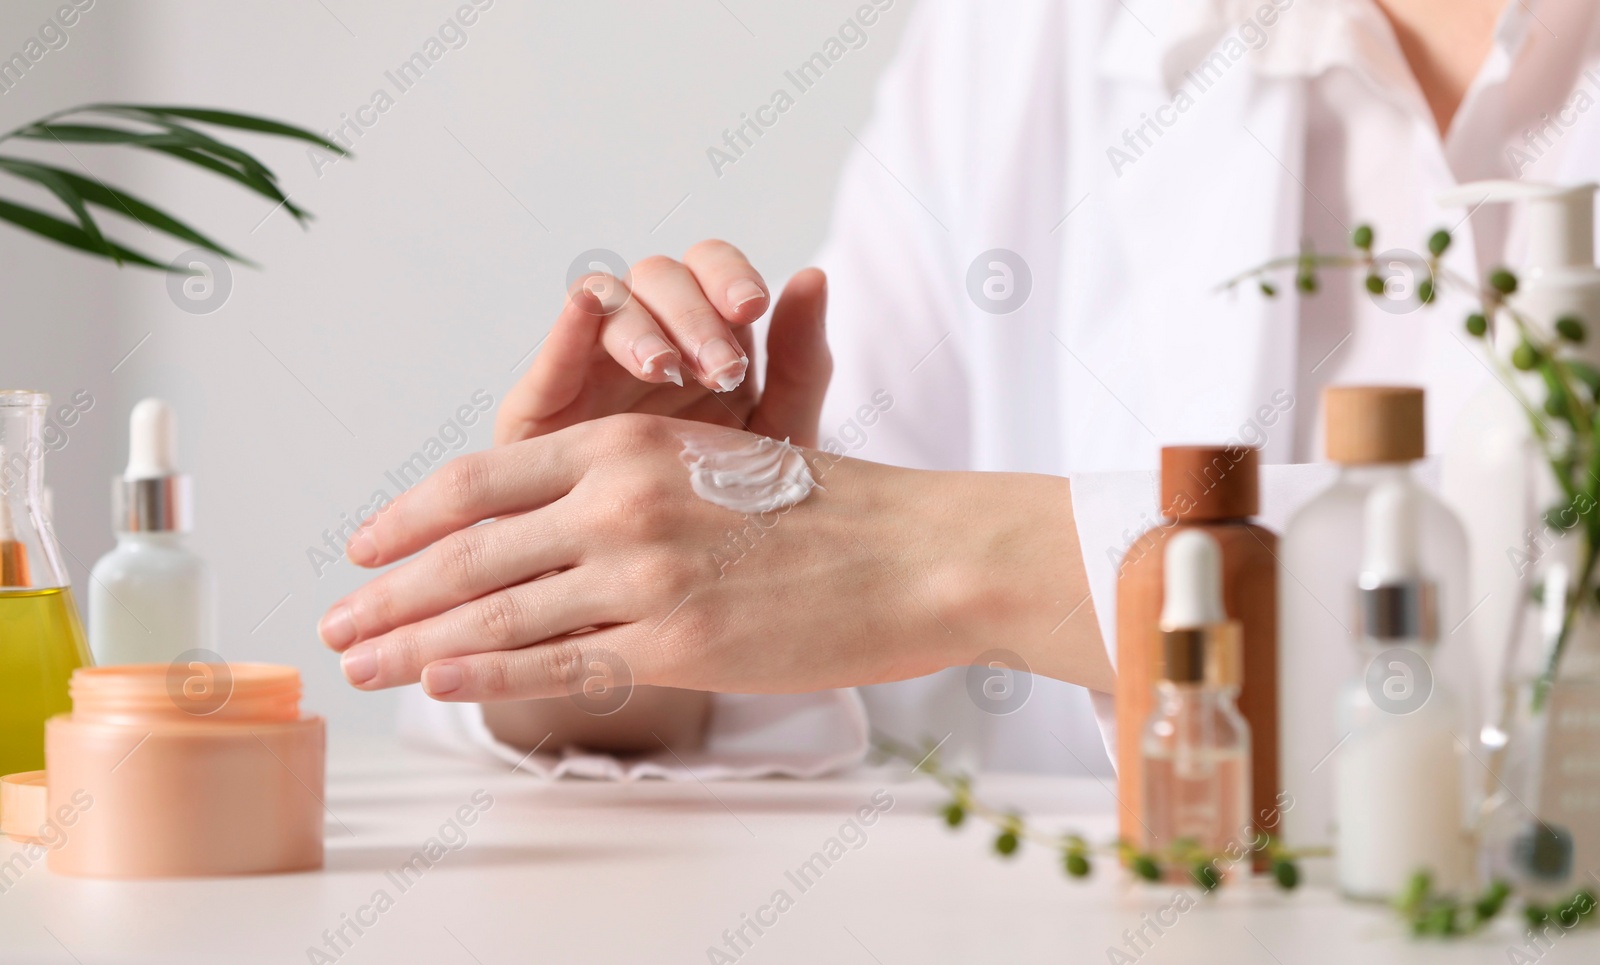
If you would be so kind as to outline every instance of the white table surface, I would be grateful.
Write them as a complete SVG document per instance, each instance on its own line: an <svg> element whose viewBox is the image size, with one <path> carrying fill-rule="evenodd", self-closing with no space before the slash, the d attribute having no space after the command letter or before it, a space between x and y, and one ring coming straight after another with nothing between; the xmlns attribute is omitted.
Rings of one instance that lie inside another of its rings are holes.
<svg viewBox="0 0 1600 965"><path fill-rule="evenodd" d="M342 963L705 963L723 935L784 888L794 901L738 961L878 965L942 963L1106 962L1142 914L1170 903L1174 886L1135 886L1119 871L1103 865L1087 883L1067 879L1054 856L1026 846L1009 862L994 857L981 825L950 832L933 812L944 798L938 788L901 765L831 780L728 783L544 783L504 766L448 758L382 743L336 746L329 762L327 867L323 872L238 879L112 882L64 878L36 865L0 895L0 963L304 963L329 930L385 889L394 901L336 960ZM1504 963L1521 930L1515 915L1474 939L1449 943L1412 941L1387 910L1348 905L1314 884L1289 895L1252 883L1199 903L1137 959L1144 965L1299 965L1303 963ZM1077 829L1099 841L1113 834L1112 798L1094 779L996 776L979 780L979 792L997 804L1020 807L1043 826ZM848 852L802 893L787 876L881 788L895 801L858 850ZM493 799L459 851L450 852L402 893L385 873L396 869L481 788ZM1600 963L1600 928L1564 936L1539 965ZM0 863L15 849L0 843Z"/></svg>

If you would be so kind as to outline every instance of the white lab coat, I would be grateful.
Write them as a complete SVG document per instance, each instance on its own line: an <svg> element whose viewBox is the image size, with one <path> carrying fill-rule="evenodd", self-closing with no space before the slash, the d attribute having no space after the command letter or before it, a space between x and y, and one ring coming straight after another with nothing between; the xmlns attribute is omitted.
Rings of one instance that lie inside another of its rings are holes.
<svg viewBox="0 0 1600 965"><path fill-rule="evenodd" d="M819 260L830 276L829 337L836 365L821 434L860 458L921 468L1043 472L1071 477L1074 510L1103 642L1114 655L1114 567L1124 547L1156 514L1156 460L1162 444L1243 441L1263 448L1263 520L1275 527L1332 476L1319 458L1320 387L1337 382L1403 382L1427 388L1429 452L1441 449L1465 400L1484 384L1486 369L1458 332L1468 303L1449 300L1421 312L1390 314L1359 293L1360 279L1328 275L1318 296L1266 298L1252 288L1219 294L1220 281L1310 239L1323 251L1338 250L1355 223L1372 222L1384 247L1419 248L1436 226L1455 229L1447 264L1470 278L1493 264L1515 264L1522 246L1517 219L1489 208L1472 214L1438 208L1433 199L1453 183L1496 176L1572 182L1600 176L1600 79L1593 5L1577 0L1509 3L1483 67L1443 141L1387 23L1372 0L1035 0L922 0L842 178L830 240ZM966 697L969 671L862 689L872 727L906 740L941 740L988 767L1108 774L1109 697L1038 677L1020 711L992 717ZM1018 307L1001 315L979 306L987 294L1005 300L1007 276ZM869 426L857 411L885 391L894 403ZM824 766L852 758L852 749L830 743ZM840 694L832 711L854 719L854 699Z"/></svg>

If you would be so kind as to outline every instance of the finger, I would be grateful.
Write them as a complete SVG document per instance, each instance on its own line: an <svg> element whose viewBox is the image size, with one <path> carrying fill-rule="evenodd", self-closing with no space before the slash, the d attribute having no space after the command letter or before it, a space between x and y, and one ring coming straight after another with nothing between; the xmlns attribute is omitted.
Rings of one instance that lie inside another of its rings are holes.
<svg viewBox="0 0 1600 965"><path fill-rule="evenodd" d="M644 683L629 645L632 639L624 625L573 635L517 650L486 652L442 659L426 666L420 679L427 694L436 699L450 701L493 701L558 697L582 692L588 683L602 677L608 686L630 687L636 683ZM630 653L630 660L622 660L622 653Z"/></svg>
<svg viewBox="0 0 1600 965"><path fill-rule="evenodd" d="M591 276L575 286L528 370L507 394L497 414L494 437L496 446L530 437L539 421L573 404L584 386L589 362L607 312L602 297L607 282L597 276ZM595 292L583 287L586 282L595 286Z"/></svg>
<svg viewBox="0 0 1600 965"><path fill-rule="evenodd" d="M683 385L681 356L656 321L637 299L630 298L621 307L606 318L602 325L601 342L609 354L625 369L644 382Z"/></svg>
<svg viewBox="0 0 1600 965"><path fill-rule="evenodd" d="M347 557L358 566L375 567L404 558L458 530L490 518L542 508L570 491L596 454L589 439L594 423L583 423L543 436L455 458L376 514L364 520L345 548Z"/></svg>
<svg viewBox="0 0 1600 965"><path fill-rule="evenodd" d="M832 358L826 341L825 322L827 302L826 275L812 267L796 274L787 284L773 313L767 341L768 357L761 401L751 418L751 431L775 438L788 438L800 446L814 447L817 443L817 428L824 399L832 371Z"/></svg>
<svg viewBox="0 0 1600 965"><path fill-rule="evenodd" d="M735 324L748 324L760 318L768 306L769 296L765 282L742 253L732 245L720 240L706 240L693 245L684 255L683 263L693 274L704 294L726 321Z"/></svg>
<svg viewBox="0 0 1600 965"><path fill-rule="evenodd" d="M727 322L709 301L693 275L684 265L664 257L652 257L634 266L632 273L634 295L664 328L690 365L692 372L704 386L720 392L730 391L742 383L749 361L740 349Z"/></svg>
<svg viewBox="0 0 1600 965"><path fill-rule="evenodd" d="M341 668L350 684L368 691L418 682L423 668L433 661L491 651L513 650L572 633L600 622L604 603L597 584L589 578L588 571L575 569L498 591L450 611L352 645L341 657Z"/></svg>
<svg viewBox="0 0 1600 965"><path fill-rule="evenodd" d="M317 631L325 644L336 651L448 610L469 601L572 565L579 555L576 541L565 534L550 513L526 513L457 531L435 543L421 558L382 574L333 605L319 623Z"/></svg>

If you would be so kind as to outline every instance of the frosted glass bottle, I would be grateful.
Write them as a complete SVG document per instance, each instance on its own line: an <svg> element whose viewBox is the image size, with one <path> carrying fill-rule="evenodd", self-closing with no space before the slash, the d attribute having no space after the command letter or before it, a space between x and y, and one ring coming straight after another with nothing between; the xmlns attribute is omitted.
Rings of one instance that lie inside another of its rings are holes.
<svg viewBox="0 0 1600 965"><path fill-rule="evenodd" d="M1336 860L1340 890L1349 898L1388 901L1400 894L1415 873L1426 872L1439 891L1463 896L1473 885L1474 847L1468 831L1476 817L1477 795L1469 783L1469 757L1477 736L1440 649L1434 581L1421 565L1417 541L1421 513L1416 486L1399 478L1374 487L1366 502L1363 562L1357 588L1363 664L1345 686L1339 704L1340 742L1331 754L1336 794Z"/></svg>
<svg viewBox="0 0 1600 965"><path fill-rule="evenodd" d="M1464 711L1478 721L1473 623L1467 619L1475 602L1468 592L1469 554L1464 528L1450 508L1419 479L1417 463L1424 455L1423 390L1411 387L1335 386L1324 391L1324 411L1327 457L1340 466L1335 483L1301 507L1284 529L1279 556L1279 672L1283 786L1293 802L1284 810L1282 835L1295 845L1325 844L1335 836L1332 753L1349 732L1336 713L1339 683L1354 678L1366 664L1357 625L1355 589L1362 566L1365 503L1374 486L1397 481L1411 489L1420 566L1435 579L1441 638L1436 646L1441 674L1464 703Z"/></svg>
<svg viewBox="0 0 1600 965"><path fill-rule="evenodd" d="M185 535L191 527L192 497L189 477L176 471L176 421L170 406L156 398L138 402L130 417L129 463L125 473L113 481L113 512L117 546L94 564L89 595L89 642L99 665L167 663L193 650L215 651L214 578L208 563L185 546Z"/></svg>

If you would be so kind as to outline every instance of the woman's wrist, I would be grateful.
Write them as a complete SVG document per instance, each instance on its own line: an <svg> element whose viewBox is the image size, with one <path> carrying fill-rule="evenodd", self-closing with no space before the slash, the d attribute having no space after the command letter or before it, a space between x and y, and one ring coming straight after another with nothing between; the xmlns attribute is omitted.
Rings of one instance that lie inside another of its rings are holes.
<svg viewBox="0 0 1600 965"><path fill-rule="evenodd" d="M1072 507L1070 484L1066 478L1033 474L960 472L937 474L946 519L937 587L943 618L950 630L941 648L946 666L969 666L994 650L1017 656L1028 671L1110 693L1114 686L1114 672L1100 633Z"/></svg>

